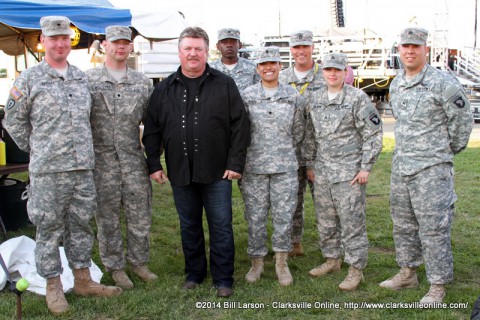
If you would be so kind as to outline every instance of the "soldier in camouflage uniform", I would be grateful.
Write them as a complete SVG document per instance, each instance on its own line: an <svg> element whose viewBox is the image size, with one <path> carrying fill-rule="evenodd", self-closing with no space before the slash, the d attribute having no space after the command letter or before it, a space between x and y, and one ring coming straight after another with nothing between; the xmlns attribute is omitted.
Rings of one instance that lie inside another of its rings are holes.
<svg viewBox="0 0 480 320"><path fill-rule="evenodd" d="M251 120L251 144L247 151L247 159L242 184L245 207L245 217L248 223L248 247L247 252L252 260L252 267L245 277L248 282L254 282L260 279L263 269L263 258L269 252L266 245L268 212L270 208L273 224L272 246L276 254L276 272L280 285L285 286L291 284L293 280L287 265L288 253L291 249L291 230L292 218L296 205L298 163L295 152L295 145L303 139L304 131L304 116L305 100L294 88L279 82L278 78L281 68L279 48L275 47L265 47L260 51L257 62L257 70L261 78L261 82L247 88L241 93Z"/></svg>
<svg viewBox="0 0 480 320"><path fill-rule="evenodd" d="M91 102L86 75L76 67L66 61L71 49L70 37L71 33L69 19L61 16L49 16L41 18L40 23L42 31L41 42L45 50L45 60L24 71L15 82L6 104L4 126L20 148L30 153L30 185L27 209L30 220L36 227L36 239L35 260L38 274L47 279L46 298L48 307L53 314L60 314L68 311L68 304L65 298L60 277L63 271L58 247L63 243L68 261L74 275L74 292L79 295L90 295L111 296L120 294L123 289L116 287L107 287L92 281L89 272L94 235L90 226L90 221L96 208L96 195L93 177L94 159L90 121Z"/></svg>
<svg viewBox="0 0 480 320"><path fill-rule="evenodd" d="M310 180L315 182L314 195L317 226L320 234L319 244L326 262L308 272L313 278L340 270L342 253L345 252L345 260L350 266L347 276L339 286L341 290L356 290L363 277L363 269L367 266L368 244L366 229L366 188L369 174L382 149L382 127L379 113L364 92L345 83L347 55L337 53L332 53L324 56L322 60L322 72L327 85L313 94L304 147L305 156L308 161L308 175Z"/></svg>
<svg viewBox="0 0 480 320"><path fill-rule="evenodd" d="M395 132L395 146L392 163L390 203L397 262L401 269L397 275L381 283L381 287L396 290L418 286L416 270L424 261L426 268L427 278L431 286L429 292L420 300L422 304L428 305L443 301L445 294L445 284L453 280L453 261L451 248L450 229L454 212L454 203L457 199L454 189L453 166L453 156L466 148L472 128L472 117L469 104L461 85L454 77L427 64L426 57L429 49L426 45L428 31L421 28L407 28L402 31L398 49L404 69L393 81L390 87L390 105L396 121Z"/></svg>
<svg viewBox="0 0 480 320"><path fill-rule="evenodd" d="M107 271L112 271L112 277L116 284L124 289L132 289L134 285L125 271L126 259L132 267L132 271L145 281L151 281L157 279L156 275L148 270L146 266L149 259L149 237L152 215L151 199L152 191L144 154L140 144L139 126L145 116L149 98L153 89L151 82L146 76L128 67L126 61L132 49L130 28L121 26L110 26L105 29L106 38L103 44L106 54L105 64L87 71L93 98L91 122L96 166L94 172L98 206L95 216L97 222L100 257ZM120 218L122 208L125 215L127 246L125 259Z"/></svg>
<svg viewBox="0 0 480 320"><path fill-rule="evenodd" d="M222 57L209 65L213 68L221 71L234 79L237 86L240 92L246 88L258 82L260 79L255 69L255 63L247 59L238 56L238 50L242 47L242 43L240 41L240 32L238 29L228 28L223 28L218 31L218 41L216 45L218 50L221 52Z"/></svg>
<svg viewBox="0 0 480 320"><path fill-rule="evenodd" d="M320 67L312 58L314 48L313 39L313 32L306 30L293 32L290 36L290 52L295 61L295 65L282 71L280 77L280 81L288 84L293 87L310 102L313 93L326 85L321 72ZM297 206L293 217L292 228L292 236L293 248L289 255L292 256L302 256L304 252L301 242L303 237L304 227L304 204L306 188L308 183L313 196L313 183L307 179L306 161L302 159L300 149L296 149L299 164L298 175L298 182L299 184L297 198Z"/></svg>

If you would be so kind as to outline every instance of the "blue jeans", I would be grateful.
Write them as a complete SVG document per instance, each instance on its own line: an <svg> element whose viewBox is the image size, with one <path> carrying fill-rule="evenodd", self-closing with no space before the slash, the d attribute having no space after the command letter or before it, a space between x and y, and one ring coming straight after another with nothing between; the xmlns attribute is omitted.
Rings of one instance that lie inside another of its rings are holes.
<svg viewBox="0 0 480 320"><path fill-rule="evenodd" d="M202 221L204 207L206 214L210 237L210 270L214 285L218 287L231 287L233 283L234 261L235 250L232 223L232 206L231 202L232 190L231 180L221 180L210 184L193 183L184 187L172 187L176 208L179 215L183 250L185 258L185 266L186 280L201 283L207 275L207 265L204 233Z"/></svg>

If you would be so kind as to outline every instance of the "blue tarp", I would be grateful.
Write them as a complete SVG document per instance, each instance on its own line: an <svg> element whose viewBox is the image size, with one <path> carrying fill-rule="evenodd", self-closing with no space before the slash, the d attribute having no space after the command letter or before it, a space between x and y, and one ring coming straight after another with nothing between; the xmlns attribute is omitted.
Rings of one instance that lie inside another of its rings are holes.
<svg viewBox="0 0 480 320"><path fill-rule="evenodd" d="M34 0L2 0L0 3L0 22L16 28L31 29L40 29L39 21L42 16L50 15L63 16L68 16L72 23L80 29L89 33L103 33L106 26L111 25L122 25L131 26L132 16L129 9L124 9L114 8L108 1L88 0L73 0L67 1L45 0L38 1Z"/></svg>
<svg viewBox="0 0 480 320"><path fill-rule="evenodd" d="M116 8L108 0L0 0L0 49L9 54L15 54L22 52L23 43L29 44L35 39L28 39L28 35L34 35L38 36L40 28L39 21L41 17L50 15L67 16L77 28L86 33L93 34L103 34L106 27L110 25L120 25L132 27L141 35L147 39L156 40L172 39L178 36L185 25L183 16L179 11L162 12L142 11L142 8ZM140 6L133 0L132 5Z"/></svg>

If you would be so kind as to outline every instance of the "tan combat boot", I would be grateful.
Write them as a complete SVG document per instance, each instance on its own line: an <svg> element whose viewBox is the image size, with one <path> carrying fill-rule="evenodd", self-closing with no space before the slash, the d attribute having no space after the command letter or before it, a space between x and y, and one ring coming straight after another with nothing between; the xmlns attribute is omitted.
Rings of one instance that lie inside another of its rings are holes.
<svg viewBox="0 0 480 320"><path fill-rule="evenodd" d="M63 290L63 286L61 281L60 276L58 276L51 278L47 279L46 296L46 300L48 308L54 315L60 315L68 310L68 303L65 298Z"/></svg>
<svg viewBox="0 0 480 320"><path fill-rule="evenodd" d="M130 289L134 288L134 284L133 283L126 273L124 269L119 269L121 270L113 270L111 274L116 286L120 287L123 289Z"/></svg>
<svg viewBox="0 0 480 320"><path fill-rule="evenodd" d="M290 285L293 281L287 262L288 258L288 252L277 252L276 255L276 263L275 267L276 271L276 275L281 286L286 286Z"/></svg>
<svg viewBox="0 0 480 320"><path fill-rule="evenodd" d="M145 265L141 265L143 266L133 266L132 269L133 272L144 281L147 282L153 281L158 279L158 276L149 270L147 266Z"/></svg>
<svg viewBox="0 0 480 320"><path fill-rule="evenodd" d="M446 293L444 284L432 284L427 294L420 300L420 304L427 306L433 306L435 307L434 303L442 303Z"/></svg>
<svg viewBox="0 0 480 320"><path fill-rule="evenodd" d="M348 273L345 279L340 283L339 288L340 289L346 291L351 291L356 290L359 285L362 280L363 282L363 273L361 269L358 269L352 266L349 267Z"/></svg>
<svg viewBox="0 0 480 320"><path fill-rule="evenodd" d="M312 277L317 277L340 270L342 261L339 257L338 259L332 258L326 258L325 262L319 266L309 271L309 275Z"/></svg>
<svg viewBox="0 0 480 320"><path fill-rule="evenodd" d="M263 273L264 269L264 262L263 257L255 257L251 259L252 263L252 266L246 275L245 278L248 283L253 283L257 281L261 278L261 274Z"/></svg>
<svg viewBox="0 0 480 320"><path fill-rule="evenodd" d="M393 290L399 290L409 288L414 288L418 286L418 280L416 272L416 268L402 267L399 273L393 277L380 283L380 287L381 287Z"/></svg>
<svg viewBox="0 0 480 320"><path fill-rule="evenodd" d="M304 254L304 252L303 247L301 243L293 243L293 246L292 251L289 252L289 257L294 257L303 256Z"/></svg>
<svg viewBox="0 0 480 320"><path fill-rule="evenodd" d="M95 282L91 279L90 272L88 268L79 269L73 270L74 278L74 293L81 296L115 296L120 295L123 291L120 287L110 286L106 286Z"/></svg>

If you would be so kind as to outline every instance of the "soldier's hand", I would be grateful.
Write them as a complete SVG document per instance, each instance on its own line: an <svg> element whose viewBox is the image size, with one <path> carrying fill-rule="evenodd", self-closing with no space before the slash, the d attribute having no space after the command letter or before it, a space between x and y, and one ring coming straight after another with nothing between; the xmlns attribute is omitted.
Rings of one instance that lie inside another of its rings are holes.
<svg viewBox="0 0 480 320"><path fill-rule="evenodd" d="M150 173L150 178L160 184L163 184L168 181L168 177L167 176L163 170L160 170L155 172L151 174Z"/></svg>
<svg viewBox="0 0 480 320"><path fill-rule="evenodd" d="M359 171L357 175L355 177L351 182L350 185L352 185L356 182L360 184L366 184L368 181L369 172L365 171Z"/></svg>
<svg viewBox="0 0 480 320"><path fill-rule="evenodd" d="M314 183L312 182L315 182L315 174L313 169L307 169L307 178L310 182Z"/></svg>
<svg viewBox="0 0 480 320"><path fill-rule="evenodd" d="M230 170L225 170L225 172L223 178L224 179L232 180L235 179L239 179L243 176L241 174Z"/></svg>

